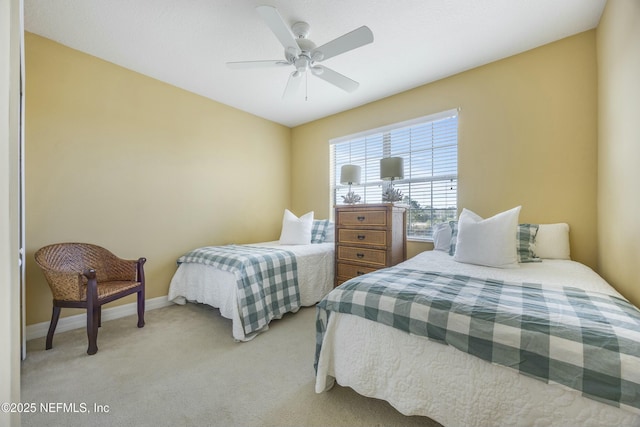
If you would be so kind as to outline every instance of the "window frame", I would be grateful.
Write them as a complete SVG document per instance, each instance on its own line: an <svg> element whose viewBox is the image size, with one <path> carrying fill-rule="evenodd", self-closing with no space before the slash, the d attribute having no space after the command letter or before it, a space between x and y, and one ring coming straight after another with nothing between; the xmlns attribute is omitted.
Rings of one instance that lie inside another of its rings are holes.
<svg viewBox="0 0 640 427"><path fill-rule="evenodd" d="M335 147L339 144L356 142L361 139L376 137L382 142L374 141L373 144L381 144L382 156L364 154L365 162L379 162L379 158L388 157L391 153L391 133L399 130L416 127L450 118L456 118L455 139L455 173L417 177L407 177L411 155L422 150L410 148L408 152L409 159L405 158L405 179L393 181L394 186L407 186L414 184L429 182L433 183L448 180L455 182L455 206L448 207L453 213L453 218L457 217L458 193L458 171L459 131L460 109L456 108L429 115L416 118L344 136L334 138L329 141L330 147L330 171L329 199L332 205L342 204L338 200L338 190L344 191L348 186L339 183L339 172L336 167L336 156ZM388 181L383 181L376 177L368 180L363 172L362 183L355 187L361 191L353 190L361 195L365 191L364 203L381 203L381 199L377 200L366 200L367 190L377 192L376 187L380 188L379 193L388 185ZM410 216L415 209L408 207L407 230L407 241L433 242L432 234L428 231L426 237L410 233L411 225ZM433 217L435 211L443 208L429 207L430 216ZM331 209L331 216L333 220L334 209ZM435 190L431 187L431 195ZM431 161L435 158L432 153Z"/></svg>

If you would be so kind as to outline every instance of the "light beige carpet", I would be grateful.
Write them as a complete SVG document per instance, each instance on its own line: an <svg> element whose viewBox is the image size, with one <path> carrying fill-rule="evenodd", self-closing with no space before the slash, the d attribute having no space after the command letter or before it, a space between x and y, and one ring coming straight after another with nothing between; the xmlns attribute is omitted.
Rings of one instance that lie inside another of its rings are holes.
<svg viewBox="0 0 640 427"><path fill-rule="evenodd" d="M27 357L22 366L22 403L36 403L37 412L22 414L22 426L332 426L439 426L428 418L403 416L386 402L361 396L349 388L336 386L327 393L314 393L315 308L306 308L271 323L270 330L247 343L234 342L231 335L231 321L220 316L218 310L204 305L188 304L184 306L173 306L146 312L146 327L137 329L135 316L105 322L98 334L99 352L93 356L86 356L87 339L84 329L55 334L52 350L44 351L44 338L28 341ZM102 408L102 413L94 412L95 404ZM45 413L42 403L51 412Z"/></svg>

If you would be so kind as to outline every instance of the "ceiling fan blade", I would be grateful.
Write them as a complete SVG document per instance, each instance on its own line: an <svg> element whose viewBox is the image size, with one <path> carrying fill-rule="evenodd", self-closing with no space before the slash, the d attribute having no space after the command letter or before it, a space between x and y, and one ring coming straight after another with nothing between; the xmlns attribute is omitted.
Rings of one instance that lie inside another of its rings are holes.
<svg viewBox="0 0 640 427"><path fill-rule="evenodd" d="M292 99L297 93L303 79L303 74L297 71L291 73L284 91L283 95L283 99Z"/></svg>
<svg viewBox="0 0 640 427"><path fill-rule="evenodd" d="M229 68L234 69L243 69L266 68L282 66L291 65L287 62L282 60L261 60L257 61L251 61L229 62L225 63Z"/></svg>
<svg viewBox="0 0 640 427"><path fill-rule="evenodd" d="M269 6L264 5L256 7L257 11L265 21L267 25L278 39L285 49L287 51L294 51L296 56L301 52L299 47L295 40L295 38L291 31L278 12L276 8Z"/></svg>
<svg viewBox="0 0 640 427"><path fill-rule="evenodd" d="M335 71L323 66L318 65L311 68L314 75L348 92L353 92L359 87L359 83Z"/></svg>
<svg viewBox="0 0 640 427"><path fill-rule="evenodd" d="M373 42L373 34L369 28L365 26L362 26L319 47L318 47L312 51L312 58L319 62L343 53Z"/></svg>

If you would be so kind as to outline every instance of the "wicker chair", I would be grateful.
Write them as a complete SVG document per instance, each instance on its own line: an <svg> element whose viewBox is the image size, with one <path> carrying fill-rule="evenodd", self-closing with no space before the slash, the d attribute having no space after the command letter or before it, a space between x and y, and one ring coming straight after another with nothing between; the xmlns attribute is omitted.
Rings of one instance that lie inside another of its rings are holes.
<svg viewBox="0 0 640 427"><path fill-rule="evenodd" d="M142 328L144 324L145 298L145 282L143 266L147 259L127 260L119 258L109 251L99 246L83 243L60 243L43 247L35 253L35 260L41 268L53 294L53 309L51 321L46 340L46 349L51 350L54 332L60 315L61 308L65 307L86 309L87 315L88 355L97 353L97 338L98 328L101 324L101 306L130 294L137 293L138 328Z"/></svg>

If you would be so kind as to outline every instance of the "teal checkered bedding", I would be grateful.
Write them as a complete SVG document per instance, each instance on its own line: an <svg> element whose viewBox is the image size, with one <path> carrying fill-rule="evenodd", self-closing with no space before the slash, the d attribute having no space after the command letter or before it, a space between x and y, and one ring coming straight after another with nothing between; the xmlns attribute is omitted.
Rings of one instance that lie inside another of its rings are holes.
<svg viewBox="0 0 640 427"><path fill-rule="evenodd" d="M625 300L602 293L585 291L575 287L551 288L531 283L507 283L503 281L393 267L352 279L335 289L318 304L316 327L316 369L330 312L348 313L446 344L495 364L506 366L530 377L549 383L557 383L579 392L586 397L640 413L640 311Z"/></svg>
<svg viewBox="0 0 640 427"><path fill-rule="evenodd" d="M233 273L236 277L238 290L237 294L239 313L245 334L250 334L258 331L265 327L272 319L281 317L285 313L298 310L301 305L298 283L296 258L293 252L277 248L243 245L228 245L198 248L180 257L177 263L200 263Z"/></svg>

